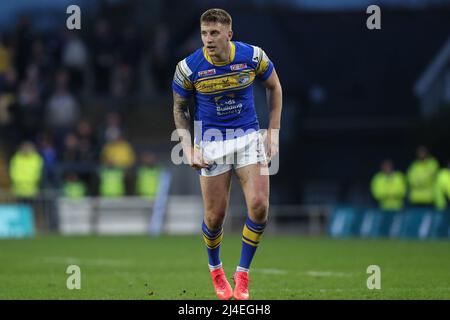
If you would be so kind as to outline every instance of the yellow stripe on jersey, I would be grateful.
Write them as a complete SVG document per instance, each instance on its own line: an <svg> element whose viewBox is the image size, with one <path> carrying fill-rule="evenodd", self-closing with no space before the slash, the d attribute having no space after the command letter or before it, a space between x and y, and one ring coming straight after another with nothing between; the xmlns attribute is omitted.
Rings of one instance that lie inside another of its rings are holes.
<svg viewBox="0 0 450 320"><path fill-rule="evenodd" d="M245 70L238 73L229 74L225 74L219 77L209 78L202 79L202 81L198 81L194 84L196 89L199 93L206 94L212 94L219 93L225 91L235 90L245 88L252 84L255 78L255 74L254 70Z"/></svg>
<svg viewBox="0 0 450 320"><path fill-rule="evenodd" d="M222 66L226 65L230 63L234 60L236 48L235 49L235 45L231 40L230 45L230 55L228 61L220 62L214 62L210 56L208 54L205 47L203 47L203 54L205 59L211 64L217 66Z"/></svg>
<svg viewBox="0 0 450 320"><path fill-rule="evenodd" d="M262 74L268 69L269 65L269 60L266 54L261 50L261 53L262 57L259 57L259 62L256 68L256 75L258 75Z"/></svg>
<svg viewBox="0 0 450 320"><path fill-rule="evenodd" d="M247 239L253 242L256 242L252 244L254 246L258 244L262 236L262 233L256 232L252 231L254 230L249 229L247 225L244 225L243 232L242 231L244 243L245 242L247 243L249 242L245 240ZM244 239L245 237L246 239ZM252 243L248 243L250 244Z"/></svg>
<svg viewBox="0 0 450 320"><path fill-rule="evenodd" d="M179 83L181 82L182 87L187 90L192 90L194 87L192 83L189 79L183 67L181 62L177 64L175 75L175 80L179 80L176 82Z"/></svg>

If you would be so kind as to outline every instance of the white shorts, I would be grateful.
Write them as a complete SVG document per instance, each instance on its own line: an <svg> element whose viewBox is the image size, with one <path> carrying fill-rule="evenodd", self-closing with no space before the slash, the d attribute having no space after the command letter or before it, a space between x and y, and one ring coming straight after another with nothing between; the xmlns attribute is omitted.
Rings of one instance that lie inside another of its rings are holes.
<svg viewBox="0 0 450 320"><path fill-rule="evenodd" d="M202 149L204 160L211 165L210 166L196 171L203 176L215 176L231 170L232 168L237 169L251 164L262 163L267 163L266 155L263 140L261 134L256 131L233 139L218 141L203 141L195 147Z"/></svg>

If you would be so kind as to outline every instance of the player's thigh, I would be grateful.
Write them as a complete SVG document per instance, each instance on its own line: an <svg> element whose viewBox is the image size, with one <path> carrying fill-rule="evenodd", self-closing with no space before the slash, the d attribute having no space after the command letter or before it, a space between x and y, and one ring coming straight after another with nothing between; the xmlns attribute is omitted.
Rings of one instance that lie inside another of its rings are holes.
<svg viewBox="0 0 450 320"><path fill-rule="evenodd" d="M224 173L214 176L200 176L200 182L205 212L205 216L212 215L224 215L226 211L228 204L229 194L231 183L231 176L232 172L231 170Z"/></svg>
<svg viewBox="0 0 450 320"><path fill-rule="evenodd" d="M268 165L261 163L254 163L234 170L239 180L242 187L243 191L247 204L249 210L262 208L263 209L267 209L269 200L269 175L261 174Z"/></svg>

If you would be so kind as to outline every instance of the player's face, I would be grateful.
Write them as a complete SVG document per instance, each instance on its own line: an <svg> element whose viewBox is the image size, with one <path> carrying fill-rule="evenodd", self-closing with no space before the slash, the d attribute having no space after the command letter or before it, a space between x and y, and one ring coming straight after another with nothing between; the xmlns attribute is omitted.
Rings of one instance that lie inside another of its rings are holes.
<svg viewBox="0 0 450 320"><path fill-rule="evenodd" d="M209 56L213 56L218 57L222 56L227 49L228 41L230 41L232 36L232 32L229 26L224 25L220 23L201 23L201 36L203 44Z"/></svg>

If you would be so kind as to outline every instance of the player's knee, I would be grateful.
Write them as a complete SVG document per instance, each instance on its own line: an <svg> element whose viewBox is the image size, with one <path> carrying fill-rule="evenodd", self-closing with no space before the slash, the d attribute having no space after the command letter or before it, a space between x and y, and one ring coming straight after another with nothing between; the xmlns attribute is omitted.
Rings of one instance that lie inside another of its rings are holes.
<svg viewBox="0 0 450 320"><path fill-rule="evenodd" d="M208 214L205 218L205 222L209 230L216 230L222 227L225 216L225 211L221 212L223 211L217 212L217 211L212 214Z"/></svg>
<svg viewBox="0 0 450 320"><path fill-rule="evenodd" d="M259 196L255 196L251 201L250 205L251 215L253 219L260 223L265 222L267 218L268 210L269 205L267 197Z"/></svg>

